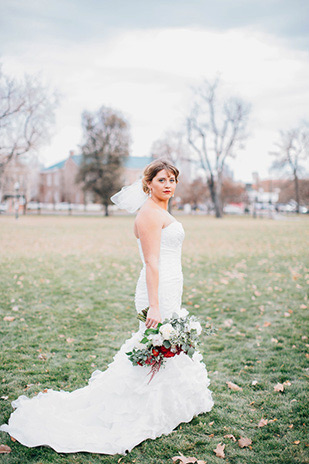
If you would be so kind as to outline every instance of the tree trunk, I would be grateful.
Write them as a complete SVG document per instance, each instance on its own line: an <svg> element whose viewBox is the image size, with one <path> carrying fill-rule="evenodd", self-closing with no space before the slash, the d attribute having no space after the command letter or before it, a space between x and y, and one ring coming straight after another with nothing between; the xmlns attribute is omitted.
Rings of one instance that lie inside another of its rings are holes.
<svg viewBox="0 0 309 464"><path fill-rule="evenodd" d="M220 203L221 201L221 184L218 189L218 183L217 181L217 186L214 181L213 175L209 175L211 176L207 179L207 182L210 192L212 202L215 210L215 214L217 218L221 218L222 216L222 211Z"/></svg>
<svg viewBox="0 0 309 464"><path fill-rule="evenodd" d="M211 199L214 206L215 203L215 189L214 182L212 174L208 179L207 177L207 182L209 189L211 197Z"/></svg>
<svg viewBox="0 0 309 464"><path fill-rule="evenodd" d="M106 204L104 205L105 209L105 216L109 216L108 204Z"/></svg>
<svg viewBox="0 0 309 464"><path fill-rule="evenodd" d="M298 215L300 211L300 207L299 190L299 180L296 172L294 170L294 178L295 194L297 205L296 211Z"/></svg>

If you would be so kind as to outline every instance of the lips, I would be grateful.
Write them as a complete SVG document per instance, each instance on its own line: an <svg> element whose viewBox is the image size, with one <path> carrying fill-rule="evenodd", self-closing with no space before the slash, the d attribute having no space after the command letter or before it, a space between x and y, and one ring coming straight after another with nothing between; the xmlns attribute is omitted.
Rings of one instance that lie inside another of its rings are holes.
<svg viewBox="0 0 309 464"><path fill-rule="evenodd" d="M164 191L164 193L171 193L171 191Z"/></svg>

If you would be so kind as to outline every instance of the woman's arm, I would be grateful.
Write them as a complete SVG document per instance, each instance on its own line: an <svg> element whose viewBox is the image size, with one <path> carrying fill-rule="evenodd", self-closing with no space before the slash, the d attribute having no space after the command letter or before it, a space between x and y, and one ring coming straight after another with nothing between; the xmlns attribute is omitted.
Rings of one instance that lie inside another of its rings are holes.
<svg viewBox="0 0 309 464"><path fill-rule="evenodd" d="M142 216L138 218L136 223L139 237L141 244L146 267L146 280L149 303L149 308L146 321L146 328L156 328L161 319L159 304L158 287L159 289L159 266L160 246L162 226L162 220L156 211L144 211Z"/></svg>

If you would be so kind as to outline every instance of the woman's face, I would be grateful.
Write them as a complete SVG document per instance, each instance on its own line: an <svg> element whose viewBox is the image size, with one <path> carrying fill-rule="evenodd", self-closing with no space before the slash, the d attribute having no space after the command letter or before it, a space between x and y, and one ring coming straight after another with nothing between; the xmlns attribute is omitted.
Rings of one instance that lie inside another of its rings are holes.
<svg viewBox="0 0 309 464"><path fill-rule="evenodd" d="M176 187L176 182L175 175L171 172L169 172L164 169L158 172L156 176L152 180L152 181L148 183L148 187L150 188L152 197L155 197L160 200L167 200L172 197L175 191Z"/></svg>

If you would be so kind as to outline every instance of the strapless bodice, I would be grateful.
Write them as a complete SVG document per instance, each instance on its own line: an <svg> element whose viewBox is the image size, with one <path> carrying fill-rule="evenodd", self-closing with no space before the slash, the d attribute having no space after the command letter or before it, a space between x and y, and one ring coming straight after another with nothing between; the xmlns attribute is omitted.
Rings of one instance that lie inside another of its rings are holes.
<svg viewBox="0 0 309 464"><path fill-rule="evenodd" d="M161 267L166 265L170 268L172 265L181 264L181 254L182 244L184 239L185 233L182 224L178 221L175 220L166 227L162 229L161 236L160 253L159 266ZM145 267L145 262L144 258L141 244L140 239L137 239L139 250L140 256L143 264Z"/></svg>
<svg viewBox="0 0 309 464"><path fill-rule="evenodd" d="M183 279L181 260L182 245L185 234L182 224L175 220L166 227L162 229L160 246L159 267L159 302L161 314L163 318L171 316L173 312L177 312L181 306L181 302ZM146 267L140 240L137 239L141 258L143 265L136 288L135 299L136 310L139 312L143 309L149 306L146 279Z"/></svg>

